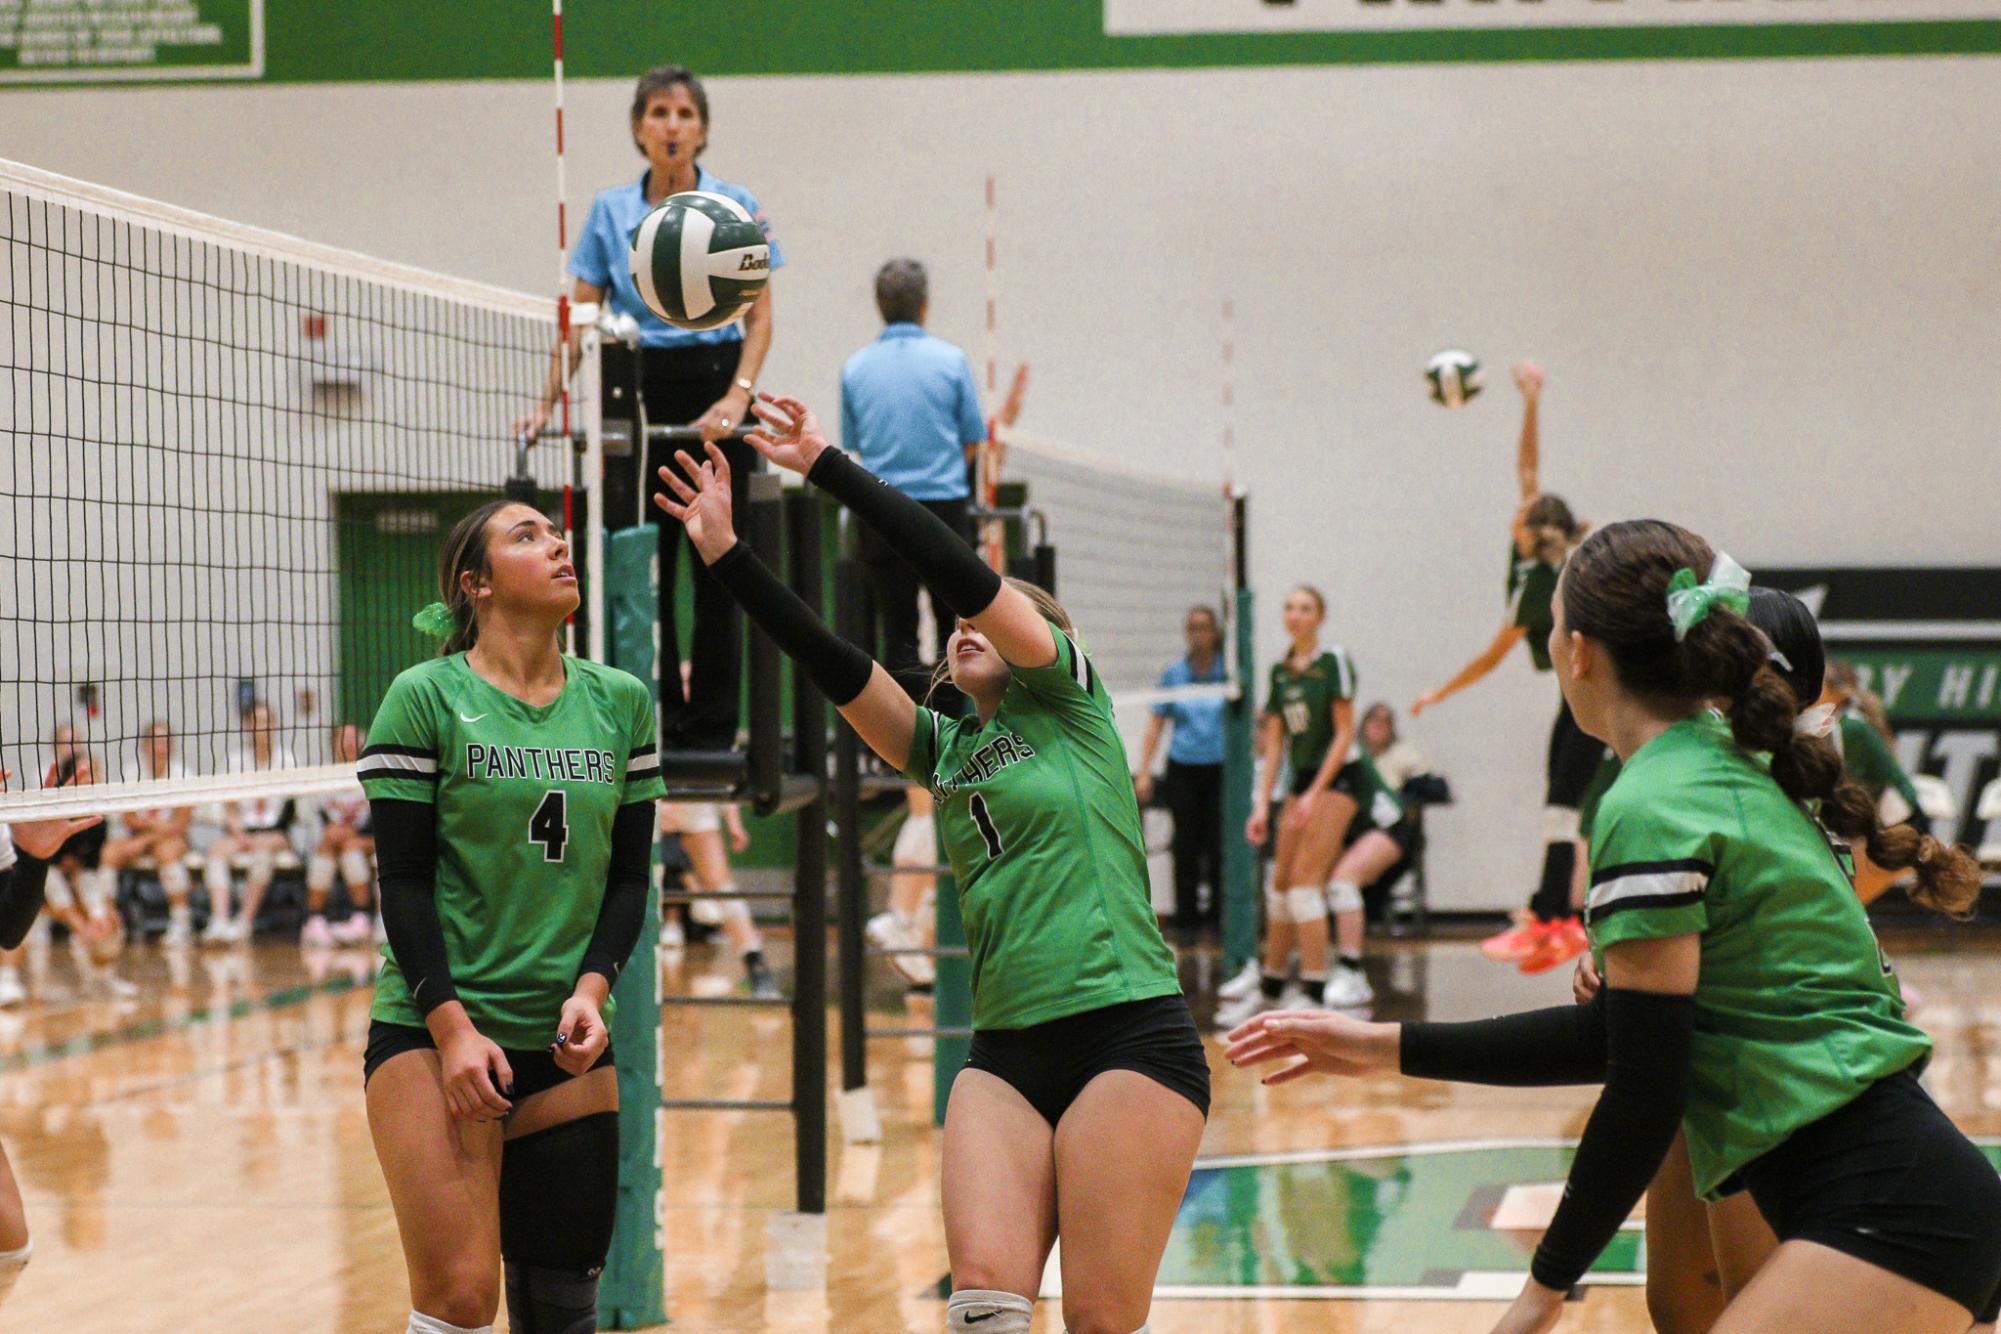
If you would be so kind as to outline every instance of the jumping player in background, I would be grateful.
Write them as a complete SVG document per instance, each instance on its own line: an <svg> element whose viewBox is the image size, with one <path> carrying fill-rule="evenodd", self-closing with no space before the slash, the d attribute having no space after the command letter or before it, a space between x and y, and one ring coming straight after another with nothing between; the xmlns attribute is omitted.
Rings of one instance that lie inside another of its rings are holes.
<svg viewBox="0 0 2001 1334"><path fill-rule="evenodd" d="M1853 665L1838 661L1828 664L1821 703L1835 710L1835 726L1829 737L1842 757L1846 772L1866 789L1877 802L1884 824L1923 827L1917 788L1891 748L1895 740L1880 700L1862 686ZM1856 848L1856 890L1865 905L1875 902L1906 873L1878 866L1865 848Z"/></svg>
<svg viewBox="0 0 2001 1334"><path fill-rule="evenodd" d="M42 907L50 861L67 841L100 825L99 816L16 822L0 826L0 951L20 948ZM0 1150L0 1302L2 1306L33 1253L20 1189L4 1150ZM0 769L0 787L11 777L11 772Z"/></svg>
<svg viewBox="0 0 2001 1334"><path fill-rule="evenodd" d="M1749 576L1690 532L1656 520L1614 524L1583 542L1563 572L1551 645L1560 684L1581 725L1613 746L1625 767L1601 803L1591 851L1590 933L1604 958L1604 983L1593 1002L1466 1024L1368 1024L1328 1014L1263 1015L1234 1034L1230 1060L1245 1064L1303 1057L1268 1080L1391 1069L1422 1077L1520 1085L1604 1082L1555 1217L1536 1252L1529 1283L1496 1330L1543 1331L1555 1327L1565 1295L1625 1220L1680 1129L1685 1131L1695 1191L1711 1201L1745 1188L1780 1243L1724 1314L1718 1329L1873 1334L1958 1334L2001 1307L2001 1179L1917 1083L1931 1041L1902 1018L1902 1002L1828 833L1870 845L1885 864L1917 868L1917 900L1958 915L1978 896L1979 868L1964 852L1907 829L1881 829L1865 792L1845 780L1831 746L1798 726L1799 703L1772 661L1772 643L1746 621Z"/></svg>
<svg viewBox="0 0 2001 1334"><path fill-rule="evenodd" d="M800 473L849 508L918 571L959 624L947 643L950 677L973 711L953 720L914 704L883 667L833 634L731 531L728 470L716 451L702 465L681 454L682 475L663 468L657 506L682 523L713 573L887 763L935 792L937 826L958 886L973 966L973 1052L949 1095L941 1182L952 1281L947 1328L972 1334L1027 1334L1049 1250L1060 1235L1065 1325L1080 1334L1145 1331L1154 1282L1207 1116L1207 1061L1150 904L1146 855L1128 761L1104 684L1078 646L1064 610L1046 592L1000 578L939 520L828 446L814 416L796 399L761 396L751 444L775 466Z"/></svg>
<svg viewBox="0 0 2001 1334"><path fill-rule="evenodd" d="M1552 670L1548 641L1553 618L1552 600L1564 561L1586 529L1563 499L1540 490L1538 404L1545 376L1541 367L1525 362L1514 367L1514 378L1525 404L1517 458L1521 502L1513 521L1508 582L1509 618L1486 649L1443 686L1420 696L1411 707L1413 717L1489 675L1517 644L1525 642L1536 672ZM1580 806L1603 757L1603 747L1579 729L1566 702L1560 701L1547 752L1542 832L1544 855L1540 881L1522 921L1482 943L1482 951L1495 960L1519 962L1523 972L1542 972L1575 958L1587 946L1573 897L1578 851Z"/></svg>
<svg viewBox="0 0 2001 1334"><path fill-rule="evenodd" d="M1325 599L1318 590L1302 584L1287 595L1281 616L1291 644L1287 655L1272 667L1261 729L1261 761L1258 784L1244 838L1257 848L1268 838L1271 797L1281 771L1288 775L1266 896L1266 932L1262 970L1257 989L1217 1009L1216 1023L1230 1029L1258 1012L1283 1006L1289 963L1296 950L1304 998L1314 1005L1354 1006L1370 1000L1359 953L1363 906L1359 890L1346 902L1347 882L1328 883L1358 805L1362 768L1349 759L1355 745L1355 670L1344 649L1322 647L1319 637L1325 617ZM1328 913L1353 918L1354 954L1345 953L1331 978L1328 969Z"/></svg>
<svg viewBox="0 0 2001 1334"><path fill-rule="evenodd" d="M210 917L202 935L203 944L241 943L250 939L262 901L276 875L277 859L291 848L290 830L297 816L294 799L272 793L223 804L224 835L207 849L204 876L210 903ZM242 724L245 741L232 768L234 772L249 773L296 768L299 762L290 750L275 739L275 719L269 705L258 700L243 713ZM238 856L246 858L244 898L240 914L231 914L233 860Z"/></svg>
<svg viewBox="0 0 2001 1334"><path fill-rule="evenodd" d="M168 904L168 926L160 944L170 948L185 947L193 942L191 898L192 879L186 863L195 811L190 806L129 811L119 817L100 857L100 873L109 879L101 892L115 892L117 874L143 857L151 859ZM159 782L180 782L191 775L173 755L174 736L171 728L164 720L147 724L140 739L142 763L134 779Z"/></svg>
<svg viewBox="0 0 2001 1334"><path fill-rule="evenodd" d="M420 627L444 637L443 656L399 674L378 711L357 771L372 805L386 941L363 1068L370 1129L397 1219L411 1282L410 1334L489 1334L498 1307L502 1267L511 1327L527 1334L595 1329L598 1275L610 1244L616 1201L618 1095L607 1026L609 991L637 940L646 913L655 802L662 794L651 692L632 676L560 653L559 633L579 602L576 574L560 532L531 506L497 501L472 512L449 535L439 563L444 600L419 615Z"/></svg>
<svg viewBox="0 0 2001 1334"><path fill-rule="evenodd" d="M678 835L691 872L691 892L732 895L738 891L729 859L730 846L740 853L749 847L749 837L735 803L663 802L659 810L659 828L662 835ZM755 998L777 1000L782 994L763 952L763 940L744 900L723 898L709 904L688 904L690 918L707 926L718 926L743 963L746 985ZM731 843L725 845L725 827Z"/></svg>
<svg viewBox="0 0 2001 1334"><path fill-rule="evenodd" d="M300 942L305 948L363 944L374 935L372 855L374 847L367 796L339 796L322 799L318 804L322 823L318 843L308 862L306 883L308 916L302 928ZM336 725L331 736L334 761L338 764L354 764L359 758L363 737L357 724L346 722ZM329 924L325 909L337 871L346 888L351 912L342 922Z"/></svg>

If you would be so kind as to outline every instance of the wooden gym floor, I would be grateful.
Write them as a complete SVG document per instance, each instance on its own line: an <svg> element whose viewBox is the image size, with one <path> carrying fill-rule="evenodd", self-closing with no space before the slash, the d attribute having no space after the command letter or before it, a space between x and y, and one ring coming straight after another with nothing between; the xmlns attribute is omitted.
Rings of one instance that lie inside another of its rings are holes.
<svg viewBox="0 0 2001 1334"><path fill-rule="evenodd" d="M30 972L34 1003L0 1013L0 1136L23 1185L37 1254L0 1317L5 1331L401 1331L407 1309L404 1264L366 1129L359 1072L373 955L355 950L306 958L292 945L264 941L249 949L173 956L135 947L124 967L145 990L138 1002L80 999L63 950ZM1589 1090L1482 1090L1384 1079L1270 1089L1217 1063L1214 1112L1151 1320L1157 1334L1279 1334L1286 1331L1486 1331L1502 1306L1468 1296L1517 1286L1564 1158L1590 1104ZM669 1311L675 1331L875 1334L942 1329L944 1271L928 1048L919 1040L874 1043L872 1078L886 1133L879 1147L831 1146L825 1286L776 1291L767 1281L768 1229L793 1203L791 1122L773 1114L675 1113L666 1122ZM1939 1042L1928 1083L1945 1108L1975 1135L2001 1136L2001 936L1914 934L1885 942L1924 1002L1918 1017ZM1369 967L1387 1017L1465 1018L1562 999L1564 975L1530 979L1481 959L1467 941L1377 945ZM785 1097L790 1036L782 1012L669 1009L665 1042L671 1088L686 1096ZM1609 1274L1564 1317L1564 1332L1646 1330L1635 1235L1608 1253ZM697 946L669 960L669 989L724 989L736 983L735 962ZM1205 1020L1216 964L1199 950L1184 960L1184 976ZM886 1022L903 1007L886 982L873 1000ZM1043 1303L1037 1331L1062 1330L1054 1301Z"/></svg>

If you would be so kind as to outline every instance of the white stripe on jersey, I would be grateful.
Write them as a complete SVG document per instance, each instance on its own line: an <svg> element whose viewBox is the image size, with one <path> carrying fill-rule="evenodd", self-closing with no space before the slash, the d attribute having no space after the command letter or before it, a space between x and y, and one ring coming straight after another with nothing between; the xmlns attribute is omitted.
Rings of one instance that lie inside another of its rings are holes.
<svg viewBox="0 0 2001 1334"><path fill-rule="evenodd" d="M1709 873L1693 869L1667 871L1649 871L1610 879L1592 887L1587 900L1587 911L1592 914L1601 914L1614 904L1640 899L1669 898L1703 893L1709 881Z"/></svg>
<svg viewBox="0 0 2001 1334"><path fill-rule="evenodd" d="M1090 686L1089 668L1081 651L1072 637L1066 634L1064 639L1070 650L1072 658L1072 675L1079 687L1089 694Z"/></svg>
<svg viewBox="0 0 2001 1334"><path fill-rule="evenodd" d="M387 753L369 755L358 763L357 778L362 779L394 777L400 774L434 775L438 773L438 760L432 757Z"/></svg>

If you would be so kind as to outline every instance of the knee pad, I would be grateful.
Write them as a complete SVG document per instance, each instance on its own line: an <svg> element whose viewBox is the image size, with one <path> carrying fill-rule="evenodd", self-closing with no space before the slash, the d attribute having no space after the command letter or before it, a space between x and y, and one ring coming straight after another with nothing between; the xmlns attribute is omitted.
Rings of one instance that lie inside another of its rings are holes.
<svg viewBox="0 0 2001 1334"><path fill-rule="evenodd" d="M1264 891L1264 901L1267 923L1290 919L1285 892L1271 886L1267 885Z"/></svg>
<svg viewBox="0 0 2001 1334"><path fill-rule="evenodd" d="M309 891L319 895L330 890L335 877L336 864L333 858L316 851L309 859L306 878L306 886Z"/></svg>
<svg viewBox="0 0 2001 1334"><path fill-rule="evenodd" d="M367 855L359 849L350 848L342 854L339 865L342 877L349 886L368 885L372 878L372 869Z"/></svg>
<svg viewBox="0 0 2001 1334"><path fill-rule="evenodd" d="M1541 822L1542 838L1545 843L1574 842L1580 837L1580 813L1577 808L1551 805L1543 808Z"/></svg>
<svg viewBox="0 0 2001 1334"><path fill-rule="evenodd" d="M508 1309L513 1328L524 1334L586 1334L595 1329L597 1280L610 1246L617 1199L618 1151L617 1113L602 1111L508 1141L503 1148L499 1209Z"/></svg>
<svg viewBox="0 0 2001 1334"><path fill-rule="evenodd" d="M962 1290L951 1293L948 1303L948 1330L953 1334L1028 1334L1032 1324L1033 1304L1028 1299L1012 1293L990 1290Z"/></svg>
<svg viewBox="0 0 2001 1334"><path fill-rule="evenodd" d="M493 1334L493 1328L491 1324L475 1328L457 1326L413 1310L409 1317L405 1334Z"/></svg>
<svg viewBox="0 0 2001 1334"><path fill-rule="evenodd" d="M255 884L268 884L275 875L276 858L273 852L260 850L248 853L246 875L249 882Z"/></svg>
<svg viewBox="0 0 2001 1334"><path fill-rule="evenodd" d="M32 1239L17 1250L0 1252L0 1302L4 1302L21 1273L27 1265L33 1254L33 1243Z"/></svg>
<svg viewBox="0 0 2001 1334"><path fill-rule="evenodd" d="M1314 885L1287 889L1284 894L1286 914L1293 922L1303 924L1323 920L1326 910L1322 891Z"/></svg>
<svg viewBox="0 0 2001 1334"><path fill-rule="evenodd" d="M79 889L84 908L93 915L97 915L114 902L116 895L117 872L109 868L100 867L80 873Z"/></svg>
<svg viewBox="0 0 2001 1334"><path fill-rule="evenodd" d="M162 887L170 897L184 899L191 891L191 877L186 866L177 860L165 863L158 868L158 877Z"/></svg>
<svg viewBox="0 0 2001 1334"><path fill-rule="evenodd" d="M1326 891L1326 904L1329 912L1337 914L1344 912L1361 910L1364 906L1362 890L1351 882L1337 879L1329 884Z"/></svg>

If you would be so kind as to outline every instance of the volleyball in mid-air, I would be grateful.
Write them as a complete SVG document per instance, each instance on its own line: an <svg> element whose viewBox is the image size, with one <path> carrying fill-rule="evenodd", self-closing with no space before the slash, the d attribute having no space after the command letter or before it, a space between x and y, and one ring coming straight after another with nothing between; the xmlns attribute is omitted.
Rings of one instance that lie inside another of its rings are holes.
<svg viewBox="0 0 2001 1334"><path fill-rule="evenodd" d="M715 192L689 191L669 196L643 219L632 235L628 257L630 269L643 302L664 321L681 329L704 330L725 326L741 318L765 287L770 270L769 247L760 224L736 201Z"/></svg>
<svg viewBox="0 0 2001 1334"><path fill-rule="evenodd" d="M1450 410L1462 407L1480 392L1483 384L1479 360L1470 353L1456 349L1449 349L1433 355L1426 364L1425 374L1432 399Z"/></svg>

